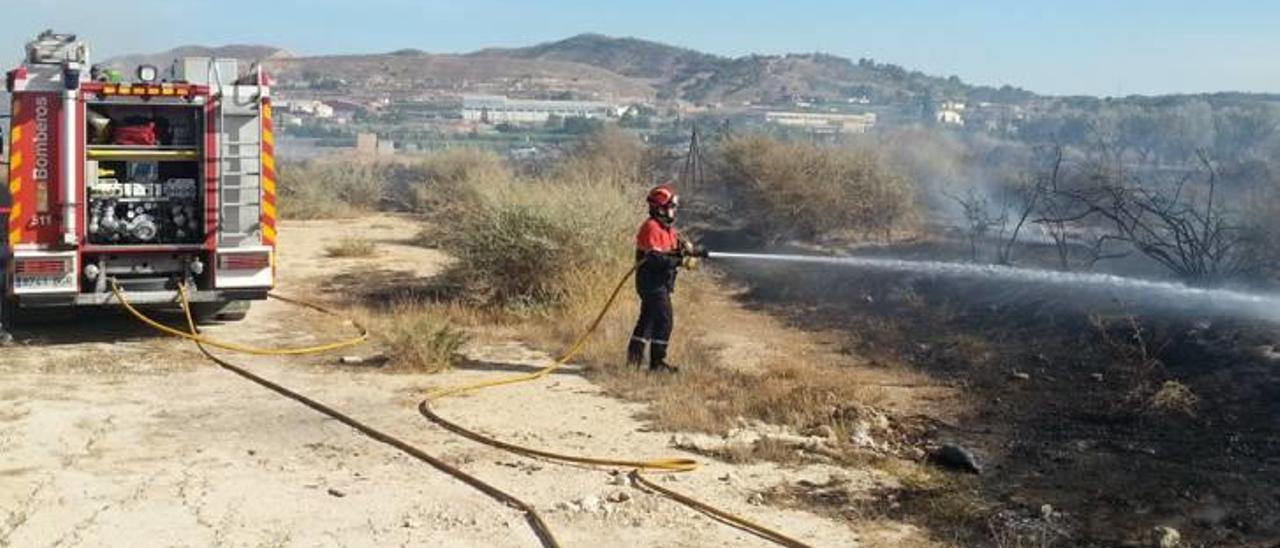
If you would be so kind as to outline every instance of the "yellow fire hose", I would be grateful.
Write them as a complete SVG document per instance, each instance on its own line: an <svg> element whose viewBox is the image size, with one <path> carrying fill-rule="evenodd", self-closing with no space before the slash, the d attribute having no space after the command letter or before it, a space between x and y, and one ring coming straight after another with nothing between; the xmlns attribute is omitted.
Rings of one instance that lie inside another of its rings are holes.
<svg viewBox="0 0 1280 548"><path fill-rule="evenodd" d="M482 444L529 457L586 465L631 468L630 477L636 486L664 495L723 523L743 530L780 545L792 548L809 548L807 544L772 529L658 485L642 477L641 471L687 472L698 468L698 461L686 458L670 458L646 460L624 460L570 455L530 448L509 443L471 431L436 414L429 405L435 400L494 387L538 380L560 369L581 352L613 306L627 282L640 266L638 262L622 277L593 321L562 356L546 367L535 372L431 391L418 407L419 412L428 419L452 432ZM550 530L530 505L395 438L374 429L321 404L216 357L204 345L255 355L297 355L318 353L353 346L369 339L368 330L353 321L360 334L357 338L319 346L285 349L266 349L221 342L199 335L184 288L179 284L179 294L190 332L173 329L146 316L131 305L115 280L111 280L112 292L128 312L143 323L162 332L194 342L206 357L223 367L244 377L334 418L381 442L391 445L475 487L496 499L522 511L545 547L559 546ZM317 305L272 294L273 298L335 316L340 314Z"/></svg>
<svg viewBox="0 0 1280 548"><path fill-rule="evenodd" d="M172 329L148 317L131 305L116 282L112 279L112 290L115 297L130 314L145 324L166 333L193 341L204 356L221 367L257 384L330 417L362 433L379 442L397 449L475 488L488 496L521 512L544 548L561 548L559 543L551 530L534 507L518 498L487 483L402 440L374 428L313 399L257 375L246 369L214 355L205 345L213 346L216 342L199 335L184 286L178 285L180 300L189 332L184 332ZM270 293L271 298L312 309L328 315L339 317L338 313L321 306ZM234 347L254 350L254 354L271 353L263 349L251 349L237 345L217 343L220 348ZM294 349L291 354L316 353L324 350ZM367 337L367 329L353 322L360 331L362 339ZM314 348L325 348L331 345Z"/></svg>
<svg viewBox="0 0 1280 548"><path fill-rule="evenodd" d="M369 339L369 334L366 328L356 322L352 322L360 334L356 337L337 342L314 346L297 348L260 348L218 341L201 336L194 329L189 333L166 326L144 315L129 303L115 279L110 280L111 289L115 297L130 314L145 324L161 332L208 346L251 355L272 356L316 354L355 346ZM271 298L308 308L337 317L341 315L323 307L270 293ZM185 288L179 285L179 291L184 309L189 312Z"/></svg>
<svg viewBox="0 0 1280 548"><path fill-rule="evenodd" d="M535 372L431 391L417 408L423 416L450 431L477 442L507 451L532 457L584 465L631 468L630 477L637 486L656 492L692 508L716 520L778 544L792 548L808 548L807 544L764 526L684 495L659 486L643 477L640 471L688 472L696 469L699 465L696 460L685 458L669 458L649 460L623 460L563 454L516 445L474 432L445 419L431 409L431 403L435 400L488 388L538 380L560 369L581 352L615 303L622 290L640 266L638 262L619 280L601 309L587 328L562 356L546 367Z"/></svg>

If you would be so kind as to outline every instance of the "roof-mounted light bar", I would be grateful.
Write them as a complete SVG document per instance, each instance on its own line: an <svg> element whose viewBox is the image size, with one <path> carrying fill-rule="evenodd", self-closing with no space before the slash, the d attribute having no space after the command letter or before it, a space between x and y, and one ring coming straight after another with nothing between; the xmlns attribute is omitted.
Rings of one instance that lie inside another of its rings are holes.
<svg viewBox="0 0 1280 548"><path fill-rule="evenodd" d="M174 96L183 97L196 95L196 87L189 85L174 85L170 84L148 85L108 84L103 86L100 93L104 95L129 96Z"/></svg>

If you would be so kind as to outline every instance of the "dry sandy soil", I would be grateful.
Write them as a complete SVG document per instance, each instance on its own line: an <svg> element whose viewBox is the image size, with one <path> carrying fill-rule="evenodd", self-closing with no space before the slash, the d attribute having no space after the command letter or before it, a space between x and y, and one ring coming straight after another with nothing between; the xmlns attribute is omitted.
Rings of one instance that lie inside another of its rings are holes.
<svg viewBox="0 0 1280 548"><path fill-rule="evenodd" d="M0 546L537 546L537 541L518 513L436 470L317 413L214 366L183 341L155 336L122 315L97 314L20 329L19 345L0 352ZM414 407L429 388L503 375L545 364L547 357L513 342L488 342L470 347L468 365L441 375L393 374L365 366L342 366L333 355L299 359L226 356L258 373L401 438L535 505L565 546L765 546L765 541L718 523L673 502L614 481L610 471L531 460L463 440L424 421ZM436 409L450 418L509 441L566 452L621 457L693 456L672 448L671 433L653 432L638 418L644 406L614 400L571 368L538 383L500 388L442 402ZM707 462L695 473L660 477L657 481L820 546L928 544L926 532L897 523L849 524L803 511L748 503L753 493L802 480L821 483L837 473L870 491L885 480L873 474L818 465L788 467ZM434 275L447 258L430 250L395 243L417 230L410 219L379 217L341 223L293 222L282 227L280 292L320 300L337 300L320 289L325 278L377 269L399 271L409 281ZM272 301L256 304L246 321L206 329L213 338L264 345L297 345L331 339L346 332L324 317ZM384 235L374 259L325 258L324 245L352 232ZM762 332L748 337L724 337L726 351L761 342ZM378 350L370 345L344 353L371 354ZM761 323L758 330L783 331L785 327ZM739 309L736 322L755 314Z"/></svg>

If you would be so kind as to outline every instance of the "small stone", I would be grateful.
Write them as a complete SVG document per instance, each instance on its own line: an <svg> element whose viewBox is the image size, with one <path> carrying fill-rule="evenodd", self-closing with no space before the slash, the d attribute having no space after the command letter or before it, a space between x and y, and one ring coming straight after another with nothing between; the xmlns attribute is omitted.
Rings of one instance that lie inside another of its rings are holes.
<svg viewBox="0 0 1280 548"><path fill-rule="evenodd" d="M252 449L250 449L246 451L249 456L255 456L256 454L256 450Z"/></svg>
<svg viewBox="0 0 1280 548"><path fill-rule="evenodd" d="M601 511L603 507L603 503L599 497L592 495L593 496L588 496L581 499L576 502L577 506L584 512L591 513L597 513Z"/></svg>
<svg viewBox="0 0 1280 548"><path fill-rule="evenodd" d="M1091 378L1096 382L1103 382L1104 380L1104 375L1101 373L1093 373L1092 375L1091 373Z"/></svg>
<svg viewBox="0 0 1280 548"><path fill-rule="evenodd" d="M737 480L732 473L726 473L723 475L718 477L719 481L727 483L733 483Z"/></svg>
<svg viewBox="0 0 1280 548"><path fill-rule="evenodd" d="M342 356L340 359L340 363L345 365L349 365L360 364L364 362L364 357L360 356Z"/></svg>
<svg viewBox="0 0 1280 548"><path fill-rule="evenodd" d="M982 468L973 452L957 445L944 445L931 453L930 457L935 463L948 468L978 474L982 474Z"/></svg>
<svg viewBox="0 0 1280 548"><path fill-rule="evenodd" d="M630 494L624 491L616 491L609 494L606 498L607 501L614 503L620 503L625 502L630 500L631 498Z"/></svg>
<svg viewBox="0 0 1280 548"><path fill-rule="evenodd" d="M338 489L334 488L329 488L327 491L328 494L334 497L341 498L345 497L346 493Z"/></svg>
<svg viewBox="0 0 1280 548"><path fill-rule="evenodd" d="M754 506L759 506L765 504L765 499L762 493L752 493L747 499L747 503Z"/></svg>
<svg viewBox="0 0 1280 548"><path fill-rule="evenodd" d="M1043 520L1051 520L1054 516L1054 511L1053 507L1049 504L1043 504L1040 508L1040 514Z"/></svg>
<svg viewBox="0 0 1280 548"><path fill-rule="evenodd" d="M1019 371L1015 371L1011 373L1011 378L1018 380L1026 381L1031 379L1031 376L1027 373Z"/></svg>
<svg viewBox="0 0 1280 548"><path fill-rule="evenodd" d="M607 483L610 485L620 486L624 486L629 484L629 479L625 473L618 471L616 471L611 474L611 476Z"/></svg>
<svg viewBox="0 0 1280 548"><path fill-rule="evenodd" d="M573 509L573 505L564 501L560 501L555 504L555 509L559 511L569 511Z"/></svg>
<svg viewBox="0 0 1280 548"><path fill-rule="evenodd" d="M418 527L417 523L410 519L405 519L402 523L403 528L413 529Z"/></svg>
<svg viewBox="0 0 1280 548"><path fill-rule="evenodd" d="M1181 537L1179 531L1171 527L1163 526L1153 528L1152 545L1157 548L1178 548L1181 544Z"/></svg>

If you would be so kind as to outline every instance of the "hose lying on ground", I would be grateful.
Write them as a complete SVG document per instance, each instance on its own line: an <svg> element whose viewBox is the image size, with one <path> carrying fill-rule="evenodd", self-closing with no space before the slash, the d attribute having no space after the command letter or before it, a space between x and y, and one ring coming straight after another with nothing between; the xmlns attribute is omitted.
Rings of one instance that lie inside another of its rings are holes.
<svg viewBox="0 0 1280 548"><path fill-rule="evenodd" d="M493 387L533 381L546 377L564 366L582 351L616 301L627 282L640 266L638 262L619 281L589 326L561 357L548 366L535 372L437 390L429 393L418 407L419 412L429 420L454 433L483 444L524 456L584 465L631 468L630 477L635 485L663 495L723 523L789 548L808 548L807 544L749 520L650 482L641 475L642 470L673 472L689 472L699 467L696 460L685 458L630 460L577 456L519 446L477 433L445 419L433 411L430 404L434 400ZM179 285L179 295L189 331L185 332L170 328L144 315L130 304L115 280L111 280L113 294L130 314L145 324L165 333L192 341L209 360L234 373L335 419L385 444L390 445L476 488L493 498L525 513L526 519L544 546L555 548L558 544L549 528L532 506L394 437L372 428L314 400L267 380L212 354L205 345L255 355L297 355L318 353L359 344L368 338L368 330L353 321L361 335L355 339L312 347L288 349L262 349L216 341L200 335L191 312L185 288ZM271 294L273 298L335 316L341 315L321 306Z"/></svg>
<svg viewBox="0 0 1280 548"><path fill-rule="evenodd" d="M486 388L534 381L549 375L564 366L582 351L616 301L624 287L639 267L638 262L619 281L598 313L585 331L580 335L563 355L551 364L535 372L430 391L418 407L420 413L429 420L452 432L477 442L506 451L530 457L582 465L631 468L630 477L635 485L663 495L721 522L778 544L792 548L806 548L807 544L754 522L668 489L660 487L644 478L640 471L689 472L698 468L698 461L686 458L670 458L647 460L625 460L571 455L530 448L505 442L467 429L442 417L431 408L431 403L438 399L472 392Z"/></svg>
<svg viewBox="0 0 1280 548"><path fill-rule="evenodd" d="M544 548L559 548L560 544L547 524L531 505L510 494L431 455L400 439L385 433L304 395L261 377L210 352L206 346L248 348L213 341L199 334L185 289L179 285L179 296L188 328L187 333L172 329L146 316L131 305L113 279L112 288L114 296L131 315L145 324L166 333L192 341L206 358L228 371L308 407L344 424L379 442L390 446L443 472L494 499L523 513L527 522ZM277 295L271 294L272 298L313 309L325 314L340 317L337 313L320 306ZM307 349L292 349L288 355L319 353L333 349L336 345L324 345ZM355 323L361 334L361 341L368 336L367 329ZM338 347L352 346L347 344Z"/></svg>
<svg viewBox="0 0 1280 548"><path fill-rule="evenodd" d="M200 335L194 330L189 333L166 326L142 314L127 302L117 280L111 278L110 283L113 294L135 318L154 329L173 336L189 340L200 344L246 354L266 356L301 355L321 353L351 347L365 342L369 337L368 330L356 322L351 323L359 332L359 336L337 342L314 346L295 348L259 348L213 340ZM342 317L338 313L322 306L278 295L271 293L270 298L311 309L335 317ZM179 291L183 299L183 306L189 308L184 287L179 283Z"/></svg>

